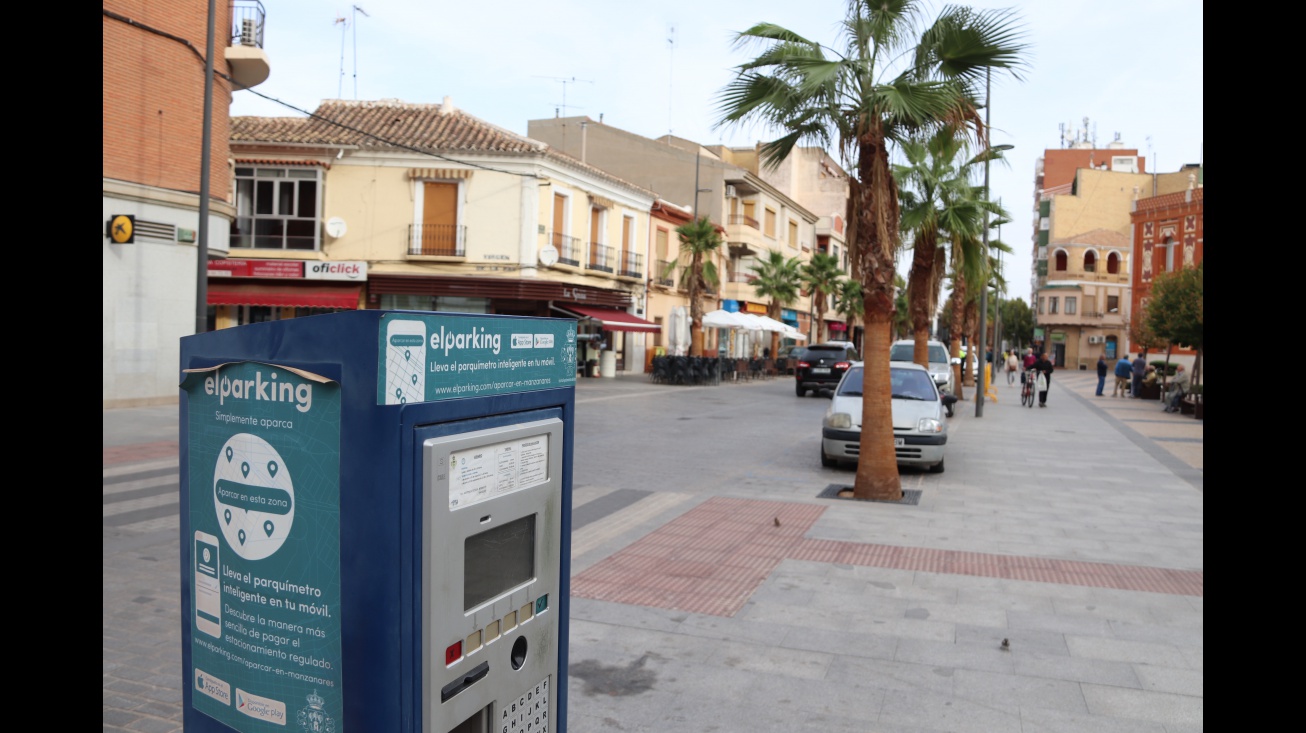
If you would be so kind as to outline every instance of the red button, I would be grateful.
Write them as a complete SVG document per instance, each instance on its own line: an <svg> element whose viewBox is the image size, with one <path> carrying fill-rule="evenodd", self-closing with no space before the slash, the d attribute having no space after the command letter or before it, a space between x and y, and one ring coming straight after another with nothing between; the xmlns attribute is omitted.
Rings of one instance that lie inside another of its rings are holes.
<svg viewBox="0 0 1306 733"><path fill-rule="evenodd" d="M446 665L449 665L459 660L462 656L462 642L461 640L449 646L446 650Z"/></svg>

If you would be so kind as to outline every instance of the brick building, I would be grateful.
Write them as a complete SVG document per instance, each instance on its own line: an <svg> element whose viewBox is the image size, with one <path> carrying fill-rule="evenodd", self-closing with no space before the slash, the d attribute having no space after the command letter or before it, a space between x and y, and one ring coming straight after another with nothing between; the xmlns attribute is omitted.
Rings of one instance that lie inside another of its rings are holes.
<svg viewBox="0 0 1306 733"><path fill-rule="evenodd" d="M1135 312L1146 307L1154 281L1160 274L1184 267L1193 267L1202 262L1204 250L1204 195L1202 185L1202 169L1198 167L1187 171L1189 187L1184 191L1137 199L1134 203L1131 218L1135 246L1133 256L1132 306ZM1191 365L1195 351L1176 345L1171 352L1171 359ZM1140 348L1131 344L1131 352Z"/></svg>
<svg viewBox="0 0 1306 733"><path fill-rule="evenodd" d="M179 338L196 332L200 202L208 3L204 0L174 0L162 3L139 0L104 0L102 20L103 54L103 113L102 156L104 232L102 236L102 398L105 407L170 403L178 399ZM214 21L214 77L210 123L211 145L207 250L211 256L224 256L234 209L231 202L231 171L228 153L228 113L233 89L253 87L266 79L270 70L262 46L264 12L258 0L219 0Z"/></svg>

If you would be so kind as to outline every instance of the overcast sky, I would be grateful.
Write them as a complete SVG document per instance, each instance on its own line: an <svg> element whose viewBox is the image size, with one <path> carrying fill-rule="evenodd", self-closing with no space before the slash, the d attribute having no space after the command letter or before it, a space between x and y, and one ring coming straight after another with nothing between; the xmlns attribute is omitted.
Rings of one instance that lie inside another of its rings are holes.
<svg viewBox="0 0 1306 733"><path fill-rule="evenodd" d="M758 22L773 22L826 45L838 45L837 24L845 15L845 0L663 0L657 3L552 1L442 2L427 0L360 0L356 5L318 0L266 0L265 48L271 63L271 77L254 90L235 93L231 115L295 116L330 98L439 103L446 95L465 112L523 135L530 119L582 114L636 134L655 138L668 132L705 144L749 146L767 137L766 130L754 128L716 129L718 95L751 52L732 48L735 34ZM1015 145L1007 155L1011 165L995 164L990 169L990 186L1015 219L1000 236L1016 250L1003 264L1011 296L1029 298L1035 161L1048 148L1062 148L1061 126L1082 136L1087 116L1089 137L1101 148L1117 138L1147 157L1148 172L1173 172L1185 164L1203 162L1203 4L1197 0L1059 0L1055 2L975 2L971 7L1012 8L1023 21L1030 49L1023 81L994 76L991 115L993 144ZM926 5L930 19L941 5Z"/></svg>

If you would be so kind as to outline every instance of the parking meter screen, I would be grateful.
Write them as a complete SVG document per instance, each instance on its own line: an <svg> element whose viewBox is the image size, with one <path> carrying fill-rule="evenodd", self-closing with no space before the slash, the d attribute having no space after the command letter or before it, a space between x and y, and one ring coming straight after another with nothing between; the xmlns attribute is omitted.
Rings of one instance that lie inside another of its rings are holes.
<svg viewBox="0 0 1306 733"><path fill-rule="evenodd" d="M464 552L464 611L469 610L512 589L533 579L535 575L535 514L527 516L466 538Z"/></svg>

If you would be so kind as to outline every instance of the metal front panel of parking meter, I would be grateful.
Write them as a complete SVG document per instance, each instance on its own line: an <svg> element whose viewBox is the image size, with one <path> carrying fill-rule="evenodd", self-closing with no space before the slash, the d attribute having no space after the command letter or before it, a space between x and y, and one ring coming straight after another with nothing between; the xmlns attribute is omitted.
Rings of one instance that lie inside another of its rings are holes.
<svg viewBox="0 0 1306 733"><path fill-rule="evenodd" d="M565 730L576 326L570 319L400 311L353 311L240 326L181 339L180 453L181 587L184 727L189 732L305 730L320 733L542 733Z"/></svg>

